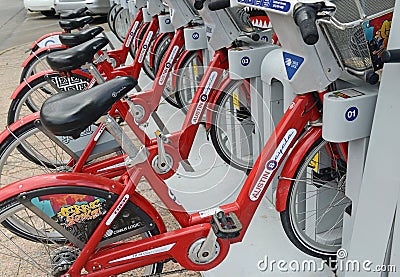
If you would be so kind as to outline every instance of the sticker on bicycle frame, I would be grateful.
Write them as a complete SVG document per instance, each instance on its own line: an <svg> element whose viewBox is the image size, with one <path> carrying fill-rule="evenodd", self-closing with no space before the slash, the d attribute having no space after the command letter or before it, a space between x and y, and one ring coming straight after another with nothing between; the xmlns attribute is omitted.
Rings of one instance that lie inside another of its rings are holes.
<svg viewBox="0 0 400 277"><path fill-rule="evenodd" d="M124 261L141 257L147 256L149 255L161 253L169 251L176 243L172 243L170 244L158 247L140 252L136 253L123 257L113 260L109 261L109 263L112 263Z"/></svg>
<svg viewBox="0 0 400 277"><path fill-rule="evenodd" d="M51 218L53 219L65 228L80 223L91 221L105 214L106 212L105 206L106 200L101 198L95 198L97 197L78 194L56 194L53 195L37 197L32 199L31 203Z"/></svg>
<svg viewBox="0 0 400 277"><path fill-rule="evenodd" d="M139 21L136 21L134 24L132 29L130 33L129 34L128 38L125 44L125 47L129 47L136 32L136 30L139 24Z"/></svg>
<svg viewBox="0 0 400 277"><path fill-rule="evenodd" d="M172 51L165 65L161 75L159 79L159 85L163 85L167 77L173 62L179 50L179 46L175 45L177 46L174 46Z"/></svg>
<svg viewBox="0 0 400 277"><path fill-rule="evenodd" d="M365 94L356 90L352 89L347 89L349 90L345 90L334 92L333 93L333 94L339 97L347 99L347 98L351 98L365 95Z"/></svg>
<svg viewBox="0 0 400 277"><path fill-rule="evenodd" d="M108 226L112 225L111 224L127 203L130 197L129 194L125 194L122 199L115 209L114 210L111 215L107 220L105 224Z"/></svg>
<svg viewBox="0 0 400 277"><path fill-rule="evenodd" d="M318 174L319 170L319 153L316 153L310 162L308 166L309 167L313 169L313 171L317 172Z"/></svg>
<svg viewBox="0 0 400 277"><path fill-rule="evenodd" d="M68 77L54 76L50 76L52 82L62 91L66 91L75 90L80 91L86 89L89 83L88 81L74 76Z"/></svg>
<svg viewBox="0 0 400 277"><path fill-rule="evenodd" d="M217 211L221 209L218 207L214 208L212 208L207 210L201 211L199 212L199 216L202 218L208 217L213 215L216 214Z"/></svg>
<svg viewBox="0 0 400 277"><path fill-rule="evenodd" d="M209 94L212 89L213 85L215 82L217 78L218 74L216 71L213 71L210 75L210 76L204 89L203 93L200 97L200 101L198 103L191 121L193 125L198 123L200 118L200 116L203 111L206 104L207 99Z"/></svg>
<svg viewBox="0 0 400 277"><path fill-rule="evenodd" d="M239 3L244 3L242 4L250 5L263 8L276 10L279 11L284 12L288 12L290 9L290 2L278 0L238 0Z"/></svg>
<svg viewBox="0 0 400 277"><path fill-rule="evenodd" d="M153 36L153 31L149 31L149 32L146 38L141 51L139 56L138 61L139 63L143 63L144 58L146 53L147 53L147 49Z"/></svg>
<svg viewBox="0 0 400 277"><path fill-rule="evenodd" d="M289 148L289 147L296 136L297 130L292 128L288 130L281 141L278 146L275 150L270 160L266 162L265 167L262 173L250 193L249 197L251 201L257 201L268 182L274 172L278 167L279 162Z"/></svg>
<svg viewBox="0 0 400 277"><path fill-rule="evenodd" d="M345 115L346 120L351 122L352 121L353 121L358 117L359 111L357 107L351 107L346 110Z"/></svg>
<svg viewBox="0 0 400 277"><path fill-rule="evenodd" d="M290 80L291 80L298 70L304 61L304 58L285 52L283 52L283 54L284 62L289 81Z"/></svg>

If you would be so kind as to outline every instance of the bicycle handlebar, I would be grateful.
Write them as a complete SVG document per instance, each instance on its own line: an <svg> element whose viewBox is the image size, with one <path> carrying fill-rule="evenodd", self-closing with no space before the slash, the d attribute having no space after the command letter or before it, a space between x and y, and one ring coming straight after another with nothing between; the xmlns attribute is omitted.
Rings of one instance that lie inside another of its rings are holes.
<svg viewBox="0 0 400 277"><path fill-rule="evenodd" d="M316 25L317 13L318 12L312 5L303 4L296 8L293 15L296 25L298 25L304 42L308 45L313 45L318 42L319 37L318 30Z"/></svg>
<svg viewBox="0 0 400 277"><path fill-rule="evenodd" d="M381 58L384 63L399 63L400 61L400 49L396 49L392 50L387 50L383 51Z"/></svg>
<svg viewBox="0 0 400 277"><path fill-rule="evenodd" d="M200 10L203 9L204 3L206 0L195 0L194 5L194 6L196 10Z"/></svg>
<svg viewBox="0 0 400 277"><path fill-rule="evenodd" d="M230 0L217 0L208 4L208 8L212 11L214 11L222 9L229 8L230 6Z"/></svg>

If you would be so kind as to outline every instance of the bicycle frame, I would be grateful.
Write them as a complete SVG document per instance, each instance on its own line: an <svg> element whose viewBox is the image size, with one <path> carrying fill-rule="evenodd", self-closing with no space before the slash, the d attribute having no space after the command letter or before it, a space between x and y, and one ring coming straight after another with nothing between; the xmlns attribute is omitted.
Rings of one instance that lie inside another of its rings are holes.
<svg viewBox="0 0 400 277"><path fill-rule="evenodd" d="M263 149L241 190L235 202L218 207L226 213L233 212L237 215L243 227L239 237L231 239L217 239L220 249L219 255L211 262L204 264L197 264L191 261L187 253L191 245L199 239L205 238L210 231L210 213L199 213L189 214L180 206L169 197L167 184L153 171L151 164L147 161L140 163L129 169L125 174L123 190L119 197L103 219L68 272L72 276L79 276L82 268L85 267L89 272L87 276L97 276L112 275L157 262L173 258L187 269L201 271L211 269L220 263L226 256L229 250L229 245L242 240L254 214L275 174L286 156L290 153L289 160L299 154L297 148L290 151L295 144L301 146L304 142L311 143L310 138L317 139L321 131L320 127L311 127L302 135L309 122L314 122L320 119L320 114L315 104L316 99L312 93L297 96ZM125 204L127 196L132 198L137 184L142 177L146 178L154 191L183 228L137 241L108 246L95 251L96 247L108 228L107 222L112 221ZM54 185L60 186L65 185L66 180L60 183L60 180L68 179L68 174L61 173L34 177L36 184L40 184L41 177L45 180L54 179ZM17 194L22 192L16 188L31 179L26 179L5 187L2 191L0 201L5 199L4 197ZM73 182L69 185L78 186L99 182L99 177L90 175L83 175L82 180ZM189 124L189 129L193 129L193 125ZM78 174L71 177L77 178ZM46 185L50 185L47 180Z"/></svg>

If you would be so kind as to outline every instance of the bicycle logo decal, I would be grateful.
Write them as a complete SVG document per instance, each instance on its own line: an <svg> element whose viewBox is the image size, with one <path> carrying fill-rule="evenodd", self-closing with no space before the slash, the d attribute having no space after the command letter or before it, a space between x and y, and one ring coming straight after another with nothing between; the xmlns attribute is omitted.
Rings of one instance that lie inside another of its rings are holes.
<svg viewBox="0 0 400 277"><path fill-rule="evenodd" d="M147 36L139 57L138 61L139 63L143 63L144 58L147 51L146 51L150 42L151 39L153 35L153 31L150 31Z"/></svg>
<svg viewBox="0 0 400 277"><path fill-rule="evenodd" d="M192 124L196 124L199 122L200 116L202 112L204 109L206 101L211 90L215 81L216 81L218 74L216 71L213 71L210 75L209 79L208 80L203 93L200 98L201 101L198 103L196 109L192 118Z"/></svg>
<svg viewBox="0 0 400 277"><path fill-rule="evenodd" d="M274 170L277 166L277 162L275 160L271 160L267 162L267 169L272 170Z"/></svg>
<svg viewBox="0 0 400 277"><path fill-rule="evenodd" d="M268 42L269 40L268 36L262 36L261 39L263 41Z"/></svg>
<svg viewBox="0 0 400 277"><path fill-rule="evenodd" d="M243 58L242 56L241 63L243 66L248 66L250 63L250 58L248 56L244 56Z"/></svg>
<svg viewBox="0 0 400 277"><path fill-rule="evenodd" d="M194 32L192 35L192 38L195 40L199 39L200 36L198 32Z"/></svg>
<svg viewBox="0 0 400 277"><path fill-rule="evenodd" d="M126 47L130 47L128 46L130 45L135 33L137 28L139 24L139 20L138 22L137 20L132 28L131 32L130 32L127 40L125 44Z"/></svg>
<svg viewBox="0 0 400 277"><path fill-rule="evenodd" d="M170 24L171 22L170 18L166 18L168 19L165 19L165 22L166 24Z"/></svg>
<svg viewBox="0 0 400 277"><path fill-rule="evenodd" d="M345 113L345 117L347 121L351 121L350 122L355 120L358 116L359 111L357 107L350 107L350 109L349 107Z"/></svg>
<svg viewBox="0 0 400 277"><path fill-rule="evenodd" d="M174 46L174 47L171 53L163 70L159 80L159 85L163 85L167 77L167 75L174 59L177 54L179 50L179 46Z"/></svg>
<svg viewBox="0 0 400 277"><path fill-rule="evenodd" d="M298 130L292 128L288 130L276 149L272 156L272 159L267 162L263 171L256 184L250 193L249 197L251 201L257 201L266 185L276 169L277 169L278 163L284 155L287 150L288 150L291 143L295 138Z"/></svg>
<svg viewBox="0 0 400 277"><path fill-rule="evenodd" d="M52 45L50 44L55 44L55 41L51 39L49 41L48 39L45 43L45 46L48 46L49 44Z"/></svg>

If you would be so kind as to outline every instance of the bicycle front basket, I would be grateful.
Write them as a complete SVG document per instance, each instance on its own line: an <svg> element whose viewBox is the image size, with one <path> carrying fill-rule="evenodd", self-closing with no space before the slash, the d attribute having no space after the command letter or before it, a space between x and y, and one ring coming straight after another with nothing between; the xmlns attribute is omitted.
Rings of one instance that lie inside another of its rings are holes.
<svg viewBox="0 0 400 277"><path fill-rule="evenodd" d="M382 68L383 64L381 60L382 51L387 47L395 0L336 0L332 1L336 6L336 12L333 18L329 22L325 21L321 24L322 29L341 67L353 74L361 75L371 69L375 71Z"/></svg>

